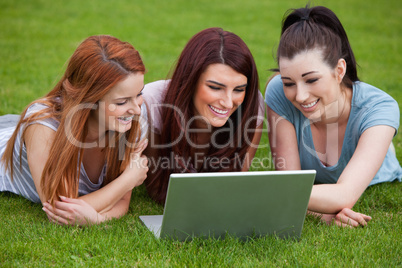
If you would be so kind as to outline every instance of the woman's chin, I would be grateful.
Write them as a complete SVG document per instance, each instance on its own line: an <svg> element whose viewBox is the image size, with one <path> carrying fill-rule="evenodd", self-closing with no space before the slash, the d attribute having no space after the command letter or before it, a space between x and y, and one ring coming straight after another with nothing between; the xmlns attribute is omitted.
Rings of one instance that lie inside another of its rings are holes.
<svg viewBox="0 0 402 268"><path fill-rule="evenodd" d="M212 126L216 128L222 127L227 123L228 119L229 118L222 118L216 119L218 118L213 118L213 119L209 121L211 125Z"/></svg>
<svg viewBox="0 0 402 268"><path fill-rule="evenodd" d="M115 128L115 131L120 133L124 133L131 129L132 125L131 121L130 123L126 124L119 123Z"/></svg>

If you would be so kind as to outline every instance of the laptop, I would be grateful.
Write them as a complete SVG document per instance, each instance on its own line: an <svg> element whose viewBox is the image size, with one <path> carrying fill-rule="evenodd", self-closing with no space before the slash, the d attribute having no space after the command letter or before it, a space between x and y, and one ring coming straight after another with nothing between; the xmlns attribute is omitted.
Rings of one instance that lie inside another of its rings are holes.
<svg viewBox="0 0 402 268"><path fill-rule="evenodd" d="M268 235L275 235L281 238L291 238L300 239L309 199L316 174L316 170L299 170L297 171L260 171L238 172L192 173L171 174L166 199L163 215L148 215L140 216L141 221L158 238L165 238L183 241L197 237L210 238L208 237L223 238L228 234L243 239Z"/></svg>

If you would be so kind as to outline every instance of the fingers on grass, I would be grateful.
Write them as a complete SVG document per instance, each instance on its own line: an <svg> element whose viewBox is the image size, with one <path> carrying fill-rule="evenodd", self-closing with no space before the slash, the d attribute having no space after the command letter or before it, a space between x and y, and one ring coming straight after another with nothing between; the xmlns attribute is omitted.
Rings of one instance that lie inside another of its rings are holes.
<svg viewBox="0 0 402 268"><path fill-rule="evenodd" d="M49 220L50 221L57 224L61 225L65 225L69 223L66 220L59 216L53 213L52 211L45 207L43 207L42 210L46 213Z"/></svg>
<svg viewBox="0 0 402 268"><path fill-rule="evenodd" d="M371 220L372 219L371 216L365 215L366 214L361 214L365 221L367 222Z"/></svg>
<svg viewBox="0 0 402 268"><path fill-rule="evenodd" d="M350 223L346 223L339 220L335 220L335 224L341 227L353 228L356 226L350 225Z"/></svg>
<svg viewBox="0 0 402 268"><path fill-rule="evenodd" d="M348 219L353 220L353 221L358 223L358 225L365 226L366 226L368 221L371 220L371 217L361 213L356 212L350 209L343 209L340 214L339 213L337 218L341 220L341 221L345 221L345 219ZM354 223L353 226L355 226Z"/></svg>
<svg viewBox="0 0 402 268"><path fill-rule="evenodd" d="M342 216L336 219L338 220L336 221L340 222L342 227L348 227L346 226L353 227L358 227L360 225L359 222L353 219L346 216Z"/></svg>
<svg viewBox="0 0 402 268"><path fill-rule="evenodd" d="M54 216L52 217L55 218L61 218L67 220L71 220L73 209L72 207L73 205L69 203L64 202L56 201L54 207L50 205L47 205L43 207Z"/></svg>
<svg viewBox="0 0 402 268"><path fill-rule="evenodd" d="M332 222L335 223L337 226L342 227L347 227L347 225L344 223L336 219ZM354 228L350 226L349 226L349 227Z"/></svg>

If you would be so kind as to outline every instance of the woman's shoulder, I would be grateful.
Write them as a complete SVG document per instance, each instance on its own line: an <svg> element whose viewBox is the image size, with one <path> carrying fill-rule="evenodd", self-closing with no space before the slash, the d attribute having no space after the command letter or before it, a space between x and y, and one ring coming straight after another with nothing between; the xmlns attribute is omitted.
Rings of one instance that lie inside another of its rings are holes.
<svg viewBox="0 0 402 268"><path fill-rule="evenodd" d="M36 124L40 124L50 128L55 131L58 129L60 122L50 115L45 112L41 114L40 112L50 107L39 101L33 103L28 107L26 112L25 117L26 118L30 116L34 116L34 120L30 121L29 125ZM44 116L47 118L40 118ZM36 117L35 114L39 114Z"/></svg>
<svg viewBox="0 0 402 268"><path fill-rule="evenodd" d="M359 81L354 83L353 90L353 105L361 107L371 107L381 105L384 103L393 103L397 105L396 100L384 91L374 86L364 82Z"/></svg>
<svg viewBox="0 0 402 268"><path fill-rule="evenodd" d="M300 119L302 115L295 107L286 97L284 93L282 80L280 74L277 74L270 78L269 82L267 83L265 95L265 102L268 106L271 109L280 116L285 118L293 123Z"/></svg>
<svg viewBox="0 0 402 268"><path fill-rule="evenodd" d="M268 79L268 81L266 85L266 90L272 90L278 88L278 87L281 88L283 87L282 78L281 80L281 75L278 73L277 73L273 75Z"/></svg>
<svg viewBox="0 0 402 268"><path fill-rule="evenodd" d="M265 95L265 102L270 106L274 100L275 102L282 101L286 101L286 98L283 91L283 85L280 74L277 74L270 78L266 86Z"/></svg>
<svg viewBox="0 0 402 268"><path fill-rule="evenodd" d="M40 100L38 101L33 103L29 105L29 107L27 109L26 116L28 116L32 114L48 108L48 106L40 102Z"/></svg>
<svg viewBox="0 0 402 268"><path fill-rule="evenodd" d="M351 116L358 120L353 120L356 122L360 122L360 131L361 133L368 128L377 125L388 125L395 128L397 130L399 127L400 113L398 104L390 95L376 87L363 82L355 82L353 88L352 112Z"/></svg>
<svg viewBox="0 0 402 268"><path fill-rule="evenodd" d="M162 125L161 112L163 102L170 80L157 80L159 81L152 82L145 85L143 91L143 96L148 112L148 117L150 121L151 132L152 131L159 134Z"/></svg>
<svg viewBox="0 0 402 268"><path fill-rule="evenodd" d="M161 103L166 93L166 91L170 82L170 80L156 80L158 81L151 82L146 84L142 92L144 98L147 103Z"/></svg>

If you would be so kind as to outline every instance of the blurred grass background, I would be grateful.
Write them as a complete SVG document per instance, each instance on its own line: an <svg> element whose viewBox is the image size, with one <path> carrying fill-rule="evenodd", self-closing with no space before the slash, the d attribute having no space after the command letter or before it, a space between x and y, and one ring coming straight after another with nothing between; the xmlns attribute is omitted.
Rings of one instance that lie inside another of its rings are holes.
<svg viewBox="0 0 402 268"><path fill-rule="evenodd" d="M139 223L138 215L162 213L163 208L153 203L146 195L144 189L140 187L134 191L129 214L121 219L89 228L61 227L50 224L39 206L20 197L0 192L0 242L0 266L8 267L21 266L27 267L50 266L193 266L317 266L322 267L345 266L401 266L401 183L392 183L370 187L355 206L356 210L372 216L373 220L368 227L349 230L326 225L311 217L307 217L301 241L281 240L271 237L244 242L231 238L220 240L197 240L185 243L158 241ZM196 33L207 27L219 27L237 34L247 43L255 58L259 72L261 93L264 93L266 80L271 74L270 69L276 67L274 57L279 38L281 21L286 9L303 7L308 1L228 0L215 1L207 0L177 0L165 1L149 0L145 1L131 0L100 1L0 0L0 114L19 113L31 102L49 92L63 74L67 61L80 42L90 35L109 34L134 45L141 54L147 69L145 83L166 78L187 41ZM310 1L311 5L323 5L332 9L339 17L347 32L359 66L359 79L385 90L401 104L402 24L402 9L399 0L390 0L382 3L372 0L336 0ZM264 133L256 157L269 158L268 137ZM398 160L402 161L402 135L399 131L394 139ZM255 166L255 170L273 168L266 162L264 167Z"/></svg>

